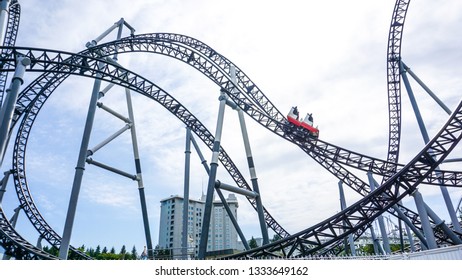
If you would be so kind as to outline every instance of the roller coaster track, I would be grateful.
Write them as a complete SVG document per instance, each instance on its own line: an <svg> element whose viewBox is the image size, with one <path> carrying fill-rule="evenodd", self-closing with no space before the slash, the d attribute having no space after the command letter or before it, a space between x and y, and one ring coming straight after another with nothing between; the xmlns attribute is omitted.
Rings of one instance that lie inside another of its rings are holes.
<svg viewBox="0 0 462 280"><path fill-rule="evenodd" d="M60 237L54 232L41 215L34 203L27 184L25 169L25 152L29 133L35 118L46 100L50 95L63 80L68 77L69 72L62 72L62 69L53 69L59 73L52 72L42 76L29 85L24 91L27 92L37 84L41 92L37 94L36 99L32 101L27 109L18 131L18 137L16 138L13 159L16 172L15 177L15 185L22 205L24 205L24 209L32 223L44 238L49 241L51 245L58 246L60 243ZM209 148L213 147L214 136L192 114L172 97L153 84L138 76L130 81L135 83L130 88L153 98L176 116L193 130L199 138L205 142ZM235 165L223 149L221 149L219 158L225 168L232 176L234 180L240 187L244 188L251 189ZM80 70L73 74L86 75L92 78L94 74L93 70L87 71L89 66L98 61L85 57L76 57L76 55L71 58L79 63L72 65L68 65L75 70ZM113 70L103 71L107 77L102 78L114 82L118 79L118 83L126 86L126 80L129 76L126 70L119 68L115 68L118 74L106 74ZM271 216L266 210L265 216L268 225L279 234L285 236L289 235ZM87 65L83 68L76 67L74 66ZM255 206L255 202L252 198L251 203ZM49 57L48 54L43 57ZM51 63L48 60L46 64Z"/></svg>
<svg viewBox="0 0 462 280"><path fill-rule="evenodd" d="M401 55L401 49L403 30L405 20L410 1L411 0L400 0L396 2L390 26L387 53L387 78L388 96L389 118L389 140L387 160L393 163L398 163L401 131L401 73L400 69ZM396 172L398 166L394 164L390 164L385 166L385 170L389 173L384 175L384 180Z"/></svg>
<svg viewBox="0 0 462 280"><path fill-rule="evenodd" d="M9 222L5 214L0 202L0 245L5 249L5 253L18 259L56 259L56 256L49 254L34 246L17 233L13 226ZM3 42L3 47L12 47L15 45L18 33L20 19L21 7L17 0L12 0L8 7L8 17L5 36ZM12 70L10 65L6 65L1 63L0 67L2 71L0 71L0 105L2 104L4 93L6 88L6 84L8 73ZM86 259L89 257L74 248L71 248L71 254L74 259ZM3 49L0 55L3 59L12 55L12 49Z"/></svg>
<svg viewBox="0 0 462 280"><path fill-rule="evenodd" d="M15 0L9 4L8 19L7 24L6 31L3 42L3 46L14 46L16 41L18 32L20 17L20 4ZM0 71L0 106L3 101L3 96L6 88L5 87L8 74L8 71ZM3 57L7 57L11 55L10 53L7 53L8 49L4 49L0 55ZM3 65L0 65L0 69L1 67L3 70Z"/></svg>
<svg viewBox="0 0 462 280"><path fill-rule="evenodd" d="M13 53L28 56L33 62L28 71L50 72L37 79L34 87L30 86L21 94L18 104L20 109L15 117L16 122L22 113L26 112L20 131L32 126L33 120L48 96L69 74L92 76L97 72L95 66L102 51L106 55L127 52L152 52L174 57L196 68L225 90L232 99L250 116L259 123L273 132L297 145L338 178L354 188L363 195L369 197L368 185L342 167L339 163L362 170L385 176L389 166L403 170L405 167L389 161L384 161L356 153L319 140L307 139L303 141L284 133L285 118L242 71L236 67L238 80L237 85L231 82L229 76L229 67L234 65L228 60L203 43L192 38L177 34L158 33L133 36L98 46L82 52L78 55L47 50L38 50L23 48L15 48ZM124 86L155 99L187 125L210 147L213 143L213 135L185 108L172 97L150 82L124 69L109 65L103 71L104 79ZM408 172L401 175L410 183L421 182L431 184L439 184L441 179L449 186L460 186L460 172L443 171L441 176L435 177L428 172L424 178L418 173ZM16 139L15 156L17 171L14 182L20 185L26 185L25 180L24 156L27 138L20 135ZM250 188L222 149L221 161L233 177L239 187ZM268 225L287 240L292 238L266 213ZM32 215L32 221L41 216L32 203L26 213L36 212ZM27 188L16 191L26 193L23 201L32 201ZM1 60L14 70L14 59L10 58ZM59 244L59 236L54 233L47 240L57 237L55 245ZM46 235L53 231L50 227L40 233ZM413 213L414 221L417 214ZM296 245L305 250L304 246ZM39 227L46 225L42 223Z"/></svg>
<svg viewBox="0 0 462 280"><path fill-rule="evenodd" d="M352 233L363 233L377 217L406 196L412 194L425 176L433 172L458 144L462 137L462 101L439 133L418 153L416 157L378 188L365 197L336 215L316 225L282 240L240 254L233 255L233 258L257 258L269 256L290 258L298 254L309 255L323 247L338 244L345 237ZM422 178L413 182L407 181L408 174ZM429 154L439 159L435 161L429 161Z"/></svg>
<svg viewBox="0 0 462 280"><path fill-rule="evenodd" d="M50 66L54 63L51 61L58 61L55 63L67 69L79 70L78 75L88 72L92 74L96 73L95 68L91 65L96 65L96 58L91 61L91 58L80 56L82 57L71 56L72 59L64 59L64 53L54 53L51 51L18 49L18 53L25 55L33 60L33 64L30 71L42 71L46 70L39 67L41 70L37 70L37 65L42 64L44 68L49 68L48 71L52 71ZM20 131L24 131L23 127L30 128L32 127L32 122L30 118L32 112L39 112L41 105L37 108L37 104L43 104L46 98L53 90L56 86L60 84L65 76L63 69L54 69L53 71L61 72L57 74L53 72L52 78L43 78L36 80L40 90L40 94L36 93L36 100L30 103L35 105L31 107L29 106L26 111L27 113L21 126ZM183 119L184 123L192 127L202 140L204 137L199 133L207 131L206 136L206 142L210 148L213 142L213 136L201 125L199 121L195 119L192 115L188 115L185 119L184 114L188 111L178 103L174 102L171 97L161 96L158 100L165 100L167 105L163 105L170 111L176 114L183 114L178 118ZM21 178L21 180L25 180L25 174L21 171L25 169L24 167L24 156L18 157L16 152L15 154L14 159L20 158L15 164L19 173L19 175L15 178ZM25 151L25 143L27 143L27 137L18 137L16 143L21 148L15 148L15 151L19 151L21 153ZM106 75L111 72L113 76L119 77L124 75L127 80L127 72L123 70L114 71L106 69L102 72ZM144 85L144 87L152 90L152 85L146 81L141 82L139 77L131 79L138 85ZM146 89L140 91L139 88L131 88L139 92L147 92ZM80 70L78 66L85 65L84 70ZM23 106L24 106L25 102L17 102ZM20 193L28 193L22 189ZM56 77L61 73L61 79ZM238 180L236 180L239 186L242 186ZM310 142L297 143L300 145ZM25 181L20 185L26 185ZM41 224L39 228L43 228L43 224ZM29 92L29 88L24 91ZM256 115L255 111L252 115ZM20 145L24 142L24 146ZM29 213L33 211L25 211ZM21 163L19 166L17 162ZM124 82L122 79L122 85ZM157 101L161 103L163 101ZM197 127L201 127L198 130ZM223 165L228 166L228 164ZM49 75L44 76L48 77ZM153 94L157 95L158 93Z"/></svg>
<svg viewBox="0 0 462 280"><path fill-rule="evenodd" d="M56 259L56 257L41 250L31 244L20 235L16 231L10 223L3 210L3 207L0 200L0 244L5 250L5 254L16 257L17 258L29 260L46 259ZM10 2L8 9L8 17L5 36L4 35L3 46L8 47L14 47L17 37L19 25L21 8L19 3L15 0ZM0 64L1 71L0 72L0 106L2 103L4 94L6 87L6 83L9 71L5 71L8 66ZM11 49L3 49L0 55L2 57L8 57L12 55Z"/></svg>
<svg viewBox="0 0 462 280"><path fill-rule="evenodd" d="M51 259L57 259L57 257L47 253L39 249L31 244L27 241L15 231L13 227L8 221L1 207L0 208L0 227L1 231L0 240L0 244L5 250L5 254L12 256L20 256L20 259L28 260Z"/></svg>
<svg viewBox="0 0 462 280"><path fill-rule="evenodd" d="M198 40L184 35L165 33L154 33L128 37L114 42L101 45L81 54L97 58L100 51L108 54L131 52L143 52L156 53L172 57L186 63L200 71L220 87L225 89L234 102L252 118L267 129L291 142L295 141L293 136L285 133L285 127L286 119L241 69L211 48ZM319 155L341 164L367 172L371 172L380 176L387 175L389 165L396 169L402 165L361 154L329 143L321 140L306 139L305 141L298 141L302 149L314 157ZM462 173L457 171L443 171L443 174L437 176L432 174L423 182L427 184L439 185L441 179L444 186L462 186ZM237 85L232 84L229 74L229 67L236 68Z"/></svg>

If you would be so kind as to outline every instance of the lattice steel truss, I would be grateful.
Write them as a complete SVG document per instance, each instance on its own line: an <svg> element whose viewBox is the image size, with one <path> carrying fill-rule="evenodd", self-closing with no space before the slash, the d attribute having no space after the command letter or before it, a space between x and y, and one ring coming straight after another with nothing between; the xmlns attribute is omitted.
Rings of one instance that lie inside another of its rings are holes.
<svg viewBox="0 0 462 280"><path fill-rule="evenodd" d="M186 125L212 150L215 137L190 111L171 95L155 84L139 75L111 62L106 58L116 54L142 52L165 55L186 63L199 71L216 84L251 118L261 125L282 138L296 145L337 178L365 198L334 216L297 234L290 234L274 219L268 211L264 210L266 225L283 238L276 242L233 257L237 258L290 257L340 251L342 247L343 238L350 234L361 235L379 215L387 211L396 216L392 209L402 198L412 193L419 184L462 186L462 172L442 170L436 175L433 171L460 141L462 109L460 104L447 123L433 140L407 165L398 164L401 121L400 71L401 45L404 22L409 2L397 0L389 32L387 63L388 70L389 132L388 160L383 160L345 149L319 139L300 139L286 133L286 119L247 75L229 60L204 43L188 36L168 33L158 33L135 35L92 47L77 54L52 50L14 47L19 19L19 5L11 9L6 42L2 48L0 80L4 86L8 72L14 71L17 57L26 57L32 60L26 71L43 73L20 93L13 121L13 126L20 122L13 152L13 170L15 186L20 203L29 219L40 235L53 246L60 247L61 237L48 224L40 213L32 198L27 182L25 156L30 131L38 114L48 98L61 83L72 74L93 78L100 74L104 80L137 92L157 102ZM54 258L31 245L17 234L1 212L2 246L18 258ZM238 187L252 190L225 150L221 146L219 159ZM375 174L384 178L382 186L371 193L369 185L352 173L347 167ZM418 214L402 206L398 206L404 214L419 230L421 226ZM74 248L70 248L77 258L89 258ZM440 243L451 243L447 236L437 235ZM236 69L236 83L230 78L230 68ZM255 209L255 199L248 198Z"/></svg>

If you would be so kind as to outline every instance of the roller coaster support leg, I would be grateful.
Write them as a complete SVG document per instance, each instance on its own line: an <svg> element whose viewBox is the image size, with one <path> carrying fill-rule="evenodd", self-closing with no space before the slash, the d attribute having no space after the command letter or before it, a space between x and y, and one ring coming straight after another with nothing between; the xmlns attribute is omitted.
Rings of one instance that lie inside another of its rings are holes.
<svg viewBox="0 0 462 280"><path fill-rule="evenodd" d="M147 241L148 258L153 259L154 255L153 247L151 238L149 222L148 214L145 195L144 189L144 185L142 177L141 164L138 147L133 108L130 90L126 88L126 97L128 113L128 116L131 121L131 134L135 165L139 192L143 221L145 233L146 243Z"/></svg>
<svg viewBox="0 0 462 280"><path fill-rule="evenodd" d="M437 245L435 237L428 216L422 196L418 190L415 191L415 192L411 194L414 198L416 205L421 221L422 226L427 243L427 248L429 249L433 249L437 248Z"/></svg>
<svg viewBox="0 0 462 280"><path fill-rule="evenodd" d="M185 157L185 165L184 184L183 207L183 217L182 240L182 254L184 259L187 259L188 243L188 230L189 214L188 216L189 208L189 195L190 173L190 166L191 144L191 130L188 126L186 129L186 134Z"/></svg>
<svg viewBox="0 0 462 280"><path fill-rule="evenodd" d="M6 186L8 182L9 176L11 175L12 171L9 170L9 171L4 172L4 176L2 180L1 179L0 192L0 205L1 205L4 193L6 192Z"/></svg>
<svg viewBox="0 0 462 280"><path fill-rule="evenodd" d="M400 223L402 220L405 224L405 228L408 239L411 249L412 252L416 251L415 250L415 246L414 242L413 235L411 232L411 230L420 241L426 249L427 245L425 237L412 223L407 216L405 216L397 205L394 205L393 208L398 215L399 219L400 217ZM404 242L402 242L402 247L400 248L404 249Z"/></svg>
<svg viewBox="0 0 462 280"><path fill-rule="evenodd" d="M401 74L413 108L425 144L427 144L430 140L418 106L410 84L408 79L406 73L405 65L401 62L400 67L401 65ZM462 229L461 227L455 211L454 206L451 199L448 191L445 186L440 185L440 189L442 193L445 203L455 231L462 233ZM438 166L435 170L435 173L438 173L440 169Z"/></svg>
<svg viewBox="0 0 462 280"><path fill-rule="evenodd" d="M449 238L450 239L457 245L462 244L462 240L446 225L444 221L440 219L432 209L427 205L426 206L425 204L426 210L429 216L435 223L437 227L440 227Z"/></svg>
<svg viewBox="0 0 462 280"><path fill-rule="evenodd" d="M378 241L378 239L375 233L372 223L370 227L371 237L373 241L374 252L376 255L381 254L383 255L384 253L384 251L381 245Z"/></svg>
<svg viewBox="0 0 462 280"><path fill-rule="evenodd" d="M89 42L85 45L89 48L97 45L97 43L105 37L115 29L120 26L124 23L124 19L122 18L117 22L116 22L109 28L99 36L90 42Z"/></svg>
<svg viewBox="0 0 462 280"><path fill-rule="evenodd" d="M223 204L228 215L238 234L246 250L250 250L250 246L249 246L247 241L245 237L238 224L233 212L231 210L227 202L220 189L218 187L216 190L219 197Z"/></svg>
<svg viewBox="0 0 462 280"><path fill-rule="evenodd" d="M17 223L20 211L23 208L20 206L14 209L14 213L12 217L9 221L11 225L12 225L14 229L15 228Z"/></svg>
<svg viewBox="0 0 462 280"><path fill-rule="evenodd" d="M1 167L9 140L9 133L16 103L18 97L20 86L24 83L23 78L27 67L31 62L29 58L19 57L17 61L15 72L11 82L10 90L6 96L5 101L1 108L0 113L0 121L1 119L0 128L0 167Z"/></svg>
<svg viewBox="0 0 462 280"><path fill-rule="evenodd" d="M39 236L39 238L38 238L36 247L41 250L42 250L42 246L43 248L42 244L43 236Z"/></svg>
<svg viewBox="0 0 462 280"><path fill-rule="evenodd" d="M217 183L219 183L219 181L217 181L215 186L218 194L220 198L224 205L229 217L235 228L238 234L241 241L246 249L247 250L251 249L250 248L246 239L235 218L226 202L226 200L223 196L218 186L217 188ZM202 153L193 136L191 134L191 141L201 161L201 162L205 169L207 174L210 174L210 169L206 162L205 158L204 158Z"/></svg>
<svg viewBox="0 0 462 280"><path fill-rule="evenodd" d="M381 214L377 219L379 224L379 226L381 233L383 245L384 250L386 254L391 254L391 250L389 242L388 235L386 231L384 222L383 217ZM375 190L376 186L375 185L375 181L372 177L372 173L368 172L367 175L368 177L371 190L371 192Z"/></svg>
<svg viewBox="0 0 462 280"><path fill-rule="evenodd" d="M259 194L256 198L256 203L260 226L262 234L263 241L263 245L268 244L269 240L268 232L264 215L263 206L259 189L258 180L256 175L256 171L253 158L251 149L243 111L241 109L237 108L242 135L248 163L249 170L251 177L252 186L254 191ZM235 83L237 83L236 75L235 71L235 67L231 67L230 70L231 80Z"/></svg>
<svg viewBox="0 0 462 280"><path fill-rule="evenodd" d="M67 260L74 220L77 206L78 199L85 167L89 142L94 120L101 84L101 74L97 74L95 79L91 97L82 139L75 173L68 209L59 253L59 258L63 260ZM103 65L102 63L99 65L100 69Z"/></svg>
<svg viewBox="0 0 462 280"><path fill-rule="evenodd" d="M192 135L191 136L191 142L192 142L195 149L201 161L201 163L205 169L207 174L209 175L210 173L210 169L197 143Z"/></svg>
<svg viewBox="0 0 462 280"><path fill-rule="evenodd" d="M5 25L7 21L8 12L8 8L10 0L1 0L0 5L0 40L2 47L3 45L4 36Z"/></svg>
<svg viewBox="0 0 462 280"><path fill-rule="evenodd" d="M226 103L227 96L225 92L221 90L220 99L219 97L220 102L214 141L212 153L212 159L210 165L210 171L208 184L206 196L206 200L203 219L202 224L202 228L198 256L199 259L205 259L207 247L209 229L211 217L211 213L213 200L213 195L215 187L216 176L217 174L218 160L220 147Z"/></svg>
<svg viewBox="0 0 462 280"><path fill-rule="evenodd" d="M450 109L434 94L432 90L430 90L416 74L406 65L402 62L401 62L403 67L406 72L410 74L419 85L438 103L443 110L447 112L448 115L451 115L452 113Z"/></svg>
<svg viewBox="0 0 462 280"><path fill-rule="evenodd" d="M420 242L427 248L427 244L424 236L419 229L417 229L409 219L401 210L397 205L395 205L391 207L397 214L400 219L400 220L404 222L406 226L406 231L412 251L415 249L414 244L413 236L410 231L412 230L412 231L417 238L419 238ZM375 187L379 186L377 182L373 177L369 175L369 172L368 175L372 180ZM402 202L398 202L399 205Z"/></svg>
<svg viewBox="0 0 462 280"><path fill-rule="evenodd" d="M351 233L348 237L348 241L345 237L345 251L346 253L348 244L349 242L350 251L352 256L356 256L356 252L355 247L353 236ZM342 211L347 207L343 188L343 182L341 181L340 180L338 184L339 188L340 202L341 209Z"/></svg>

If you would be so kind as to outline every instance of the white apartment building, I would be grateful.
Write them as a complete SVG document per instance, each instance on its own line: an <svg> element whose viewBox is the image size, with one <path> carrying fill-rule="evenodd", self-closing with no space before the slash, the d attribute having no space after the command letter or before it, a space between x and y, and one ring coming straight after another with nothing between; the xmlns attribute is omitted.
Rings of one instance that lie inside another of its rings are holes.
<svg viewBox="0 0 462 280"><path fill-rule="evenodd" d="M160 249L170 249L174 258L181 258L182 254L183 211L183 197L177 195L173 195L168 198L161 200L161 209L159 231L159 245ZM220 200L214 200L212 208L207 251L213 251L238 248L238 235L227 213L223 204ZM197 256L202 227L202 221L205 205L205 194L199 200L189 199L188 212L188 255L192 255ZM237 214L238 202L235 194L229 194L226 200L229 207L237 221Z"/></svg>

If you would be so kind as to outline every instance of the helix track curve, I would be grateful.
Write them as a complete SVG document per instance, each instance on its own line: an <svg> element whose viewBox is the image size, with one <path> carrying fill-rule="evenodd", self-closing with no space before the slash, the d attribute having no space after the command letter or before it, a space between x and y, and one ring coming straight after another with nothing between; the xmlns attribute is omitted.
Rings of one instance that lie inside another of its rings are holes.
<svg viewBox="0 0 462 280"><path fill-rule="evenodd" d="M109 43L81 52L79 56L72 54L47 50L36 50L24 48L3 48L12 52L30 57L33 63L29 71L50 72L51 75L38 82L39 88L35 89L29 89L30 93L21 94L18 104L26 114L33 111L37 113L41 109L39 103L43 104L45 100L44 85L50 86L51 82L61 83L67 74L73 71L80 75L87 75L92 78L96 72L94 65L101 59L101 50L107 55L117 53L143 51L157 53L174 57L189 64L199 70L225 90L233 100L250 116L255 120L278 135L296 144L325 167L337 177L349 185L356 185L360 191L364 193L365 199L369 196L366 184L342 167L339 163L365 171L369 171L383 176L390 173L388 167L401 170L399 179L408 183L417 184L422 182L432 184L441 178L435 178L424 166L404 166L388 161L371 158L336 146L320 140L314 141L310 139L303 141L295 140L289 135L284 135L284 117L249 78L237 66L238 86L232 83L229 76L229 67L234 64L206 45L192 38L176 34L159 33L140 35ZM108 81L115 82L132 89L145 95L159 96L158 101L164 99L164 106L171 112L179 115L185 124L199 127L196 134L204 133L206 139L213 142L213 137L193 116L172 97L152 90L153 84L136 75L128 76L128 70L110 66L102 71ZM283 240L304 239L295 245L288 256L292 255L294 251L309 253L314 252L306 249L305 243L319 249L330 245L330 243L322 245L308 241L306 233L303 238L294 236L285 235ZM459 172L443 171L446 184L450 186L459 186L461 176ZM372 201L363 204L371 203L375 209L375 214L386 210L392 206L380 208L375 203L377 198L368 198ZM1 61L14 69L14 59L5 59ZM25 116L29 121L24 123L23 127L31 127L30 115ZM15 150L24 153L26 145ZM26 138L18 138L17 143L23 143ZM452 133L441 133L445 136L449 135L453 136L457 131ZM15 121L20 118L22 114L16 114ZM320 230L313 235L323 235ZM392 198L397 199L396 194L390 194ZM357 230L352 226L350 232ZM421 176L424 169L426 176ZM21 178L26 177L22 175L14 178ZM455 130L453 123L450 128ZM25 162L19 158L18 162ZM332 240L342 238L338 236ZM443 145L435 140L438 145Z"/></svg>

